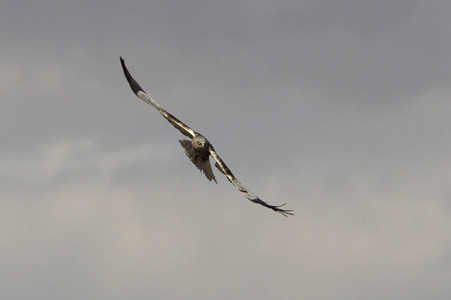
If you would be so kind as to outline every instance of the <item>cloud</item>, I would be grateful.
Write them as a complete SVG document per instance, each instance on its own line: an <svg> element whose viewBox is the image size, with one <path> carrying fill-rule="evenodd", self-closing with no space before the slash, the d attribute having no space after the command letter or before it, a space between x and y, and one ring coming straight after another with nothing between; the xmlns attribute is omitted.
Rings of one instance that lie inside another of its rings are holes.
<svg viewBox="0 0 451 300"><path fill-rule="evenodd" d="M202 1L112 4L104 2L60 4L36 1L28 3L11 2L0 12L2 33L7 37L0 73L2 104L0 112L0 200L0 297L5 298L78 298L115 299L131 298L346 299L364 296L370 299L399 299L450 298L450 222L449 121L449 4L446 0L417 3L410 1L335 1L256 1L215 3ZM208 182L186 157L176 139L184 138L154 110L133 95L122 75L118 55L124 56L131 72L147 92L167 110L209 138L234 174L253 192L272 204L288 202L287 207L295 210L295 217L286 219L246 200L217 170L218 185Z"/></svg>

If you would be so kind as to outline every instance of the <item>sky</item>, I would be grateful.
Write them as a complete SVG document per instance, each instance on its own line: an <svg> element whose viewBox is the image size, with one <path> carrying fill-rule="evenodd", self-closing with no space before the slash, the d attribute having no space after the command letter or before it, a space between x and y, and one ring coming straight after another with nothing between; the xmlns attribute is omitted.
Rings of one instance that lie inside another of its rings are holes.
<svg viewBox="0 0 451 300"><path fill-rule="evenodd" d="M413 1L325 0L173 1L85 1L4 1L0 7L0 137L0 299L451 299L451 55L451 3L447 0ZM285 204L295 215L287 218L249 201L214 167L218 184L209 182L186 157L177 140L184 137L156 111L137 98L131 91L121 69L119 56L123 57L132 75L161 106L207 138L234 174L251 191L270 204Z"/></svg>

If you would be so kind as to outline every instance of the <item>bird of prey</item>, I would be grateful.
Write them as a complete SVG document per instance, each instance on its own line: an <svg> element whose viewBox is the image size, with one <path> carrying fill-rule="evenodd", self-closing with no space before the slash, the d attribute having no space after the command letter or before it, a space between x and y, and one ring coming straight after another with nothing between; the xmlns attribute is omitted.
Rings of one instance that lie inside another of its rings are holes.
<svg viewBox="0 0 451 300"><path fill-rule="evenodd" d="M210 164L209 158L210 154L216 162L215 165L221 173L225 175L230 182L241 192L245 195L246 198L254 203L262 205L287 217L289 215L293 215L292 211L280 208L287 203L280 205L271 205L263 201L251 192L237 180L230 170L218 155L213 147L205 137L193 130L181 121L164 109L148 95L132 77L125 65L124 59L120 56L120 60L124 74L133 92L142 100L155 108L177 129L184 135L190 138L191 140L182 139L178 141L185 150L185 153L191 161L200 171L204 173L208 180L217 182Z"/></svg>

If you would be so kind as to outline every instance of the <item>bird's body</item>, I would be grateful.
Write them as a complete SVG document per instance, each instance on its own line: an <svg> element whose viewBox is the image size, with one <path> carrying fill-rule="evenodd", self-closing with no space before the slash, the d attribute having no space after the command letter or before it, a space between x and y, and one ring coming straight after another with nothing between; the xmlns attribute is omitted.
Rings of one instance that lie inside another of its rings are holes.
<svg viewBox="0 0 451 300"><path fill-rule="evenodd" d="M212 181L213 179L217 183L216 179L213 173L209 159L210 153L209 149L211 146L207 139L198 133L191 141L184 139L179 140L181 146L185 149L185 153L187 156L199 170L205 174L208 180Z"/></svg>
<svg viewBox="0 0 451 300"><path fill-rule="evenodd" d="M264 206L280 213L285 216L289 215L293 215L291 210L280 209L280 207L284 205L269 205L253 194L237 180L230 170L216 152L208 140L200 134L194 131L181 121L165 110L146 93L133 78L126 67L124 60L120 57L121 64L126 78L132 90L140 99L156 108L170 123L184 135L192 139L190 140L182 139L178 141L184 149L187 156L200 171L204 173L208 180L217 182L212 169L209 159L210 155L216 160L215 165L221 173L225 175L230 182L241 192L245 195L247 199L253 202Z"/></svg>

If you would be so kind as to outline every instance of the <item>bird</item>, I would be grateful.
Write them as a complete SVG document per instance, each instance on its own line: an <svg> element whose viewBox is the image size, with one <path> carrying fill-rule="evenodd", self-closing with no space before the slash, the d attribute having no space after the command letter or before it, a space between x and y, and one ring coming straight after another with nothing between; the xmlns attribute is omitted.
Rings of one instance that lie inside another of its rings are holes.
<svg viewBox="0 0 451 300"><path fill-rule="evenodd" d="M162 116L184 135L190 138L191 140L182 139L178 141L185 150L185 154L196 167L205 175L208 180L217 182L212 169L209 158L210 156L216 161L215 165L218 170L249 200L254 203L259 204L281 214L286 217L293 214L293 210L281 209L286 203L279 205L271 205L265 202L251 192L239 181L236 178L215 150L212 144L202 135L191 128L164 109L144 91L135 79L131 75L126 67L124 59L120 56L121 65L125 76L132 90L136 96L159 111Z"/></svg>

